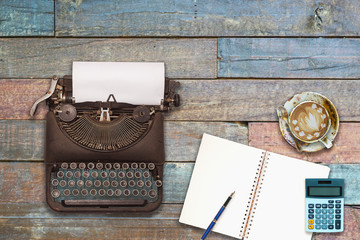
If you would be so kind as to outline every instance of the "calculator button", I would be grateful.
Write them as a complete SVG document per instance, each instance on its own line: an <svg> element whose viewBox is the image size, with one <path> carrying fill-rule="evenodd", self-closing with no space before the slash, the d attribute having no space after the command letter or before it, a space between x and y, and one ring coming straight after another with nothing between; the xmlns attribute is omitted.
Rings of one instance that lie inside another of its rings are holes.
<svg viewBox="0 0 360 240"><path fill-rule="evenodd" d="M328 224L334 224L334 220L328 220Z"/></svg>
<svg viewBox="0 0 360 240"><path fill-rule="evenodd" d="M339 209L335 210L335 213L339 213L338 214L342 212L340 211L342 210Z"/></svg>
<svg viewBox="0 0 360 240"><path fill-rule="evenodd" d="M333 214L334 212L334 210L333 209L329 209L328 212L329 214Z"/></svg>
<svg viewBox="0 0 360 240"><path fill-rule="evenodd" d="M308 217L309 219L313 219L314 217L314 215L313 214L309 214Z"/></svg>
<svg viewBox="0 0 360 240"><path fill-rule="evenodd" d="M334 200L328 200L328 203L334 203Z"/></svg>
<svg viewBox="0 0 360 240"><path fill-rule="evenodd" d="M340 204L336 204L335 207L337 208L341 208L341 205Z"/></svg>
<svg viewBox="0 0 360 240"><path fill-rule="evenodd" d="M316 208L321 208L321 204L316 204Z"/></svg>
<svg viewBox="0 0 360 240"><path fill-rule="evenodd" d="M327 208L327 204L322 204L322 208Z"/></svg>
<svg viewBox="0 0 360 240"><path fill-rule="evenodd" d="M340 219L341 217L341 215L335 215L336 220L337 219Z"/></svg>
<svg viewBox="0 0 360 240"><path fill-rule="evenodd" d="M327 215L322 215L323 220L324 219L327 219Z"/></svg>
<svg viewBox="0 0 360 240"><path fill-rule="evenodd" d="M334 225L328 225L328 229L333 229L334 227Z"/></svg>
<svg viewBox="0 0 360 240"><path fill-rule="evenodd" d="M327 224L327 219L326 221L325 219L320 222L323 224Z"/></svg>
<svg viewBox="0 0 360 240"><path fill-rule="evenodd" d="M308 204L309 209L310 208L314 208L314 204Z"/></svg>
<svg viewBox="0 0 360 240"><path fill-rule="evenodd" d="M309 209L308 212L310 213L314 213L314 209Z"/></svg>
<svg viewBox="0 0 360 240"><path fill-rule="evenodd" d="M314 227L318 230L321 229L321 225L317 225Z"/></svg>
<svg viewBox="0 0 360 240"><path fill-rule="evenodd" d="M336 200L335 203L341 203L341 200Z"/></svg>
<svg viewBox="0 0 360 240"><path fill-rule="evenodd" d="M333 216L332 214L328 216L329 219L333 219L334 218L334 214Z"/></svg>
<svg viewBox="0 0 360 240"><path fill-rule="evenodd" d="M337 229L341 229L341 220L336 220L335 223L335 228Z"/></svg>
<svg viewBox="0 0 360 240"><path fill-rule="evenodd" d="M314 229L314 225L308 225L308 229Z"/></svg>
<svg viewBox="0 0 360 240"><path fill-rule="evenodd" d="M316 217L316 219L321 219L321 215L317 214Z"/></svg>
<svg viewBox="0 0 360 240"><path fill-rule="evenodd" d="M317 224L321 224L321 220L315 220L316 225Z"/></svg>
<svg viewBox="0 0 360 240"><path fill-rule="evenodd" d="M309 219L311 220L308 220L309 225L310 224L314 224L314 220L313 219Z"/></svg>
<svg viewBox="0 0 360 240"><path fill-rule="evenodd" d="M327 225L322 225L322 229L324 230L327 229Z"/></svg>
<svg viewBox="0 0 360 240"><path fill-rule="evenodd" d="M325 214L327 213L327 210L326 209L322 209L322 213Z"/></svg>
<svg viewBox="0 0 360 240"><path fill-rule="evenodd" d="M329 204L328 207L330 208L334 208L334 204Z"/></svg>
<svg viewBox="0 0 360 240"><path fill-rule="evenodd" d="M318 215L319 213L320 215L321 211L320 209L316 209L315 211Z"/></svg>

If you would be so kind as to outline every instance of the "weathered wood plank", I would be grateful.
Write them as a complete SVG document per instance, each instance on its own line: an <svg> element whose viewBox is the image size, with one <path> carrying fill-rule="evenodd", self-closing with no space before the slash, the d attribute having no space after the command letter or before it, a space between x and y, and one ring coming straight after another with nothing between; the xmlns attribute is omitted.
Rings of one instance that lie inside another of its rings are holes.
<svg viewBox="0 0 360 240"><path fill-rule="evenodd" d="M359 4L356 0L343 1L339 0L325 0L320 3L314 0L309 0L298 2L291 2L284 0L274 2L269 0L263 1L198 1L188 0L176 1L154 0L149 2L112 0L105 3L101 1L74 1L62 0L56 2L56 36L359 36L360 29ZM315 18L315 9L319 17Z"/></svg>
<svg viewBox="0 0 360 240"><path fill-rule="evenodd" d="M45 189L43 165L42 163L17 162L0 162L0 203L12 202L21 203L37 203L45 201ZM194 164L195 163L166 163L164 167L164 195L163 203L183 203L191 176ZM344 178L346 186L345 193L345 204L350 205L360 204L360 194L358 190L358 187L360 183L360 164L330 164L331 172L329 177Z"/></svg>
<svg viewBox="0 0 360 240"><path fill-rule="evenodd" d="M178 80L181 84L178 92L181 96L182 102L180 107L175 109L165 116L167 120L204 121L277 121L276 109L279 105L283 105L289 98L295 94L305 91L312 91L320 93L328 97L335 105L339 113L340 121L359 121L360 117L360 110L358 107L360 104L360 81L352 80L249 80L223 80ZM0 119L30 119L29 111L34 101L45 93L48 89L50 79L38 79L34 80L26 79L11 80L5 79L0 80L0 102L5 102L0 107ZM46 111L43 104L36 118L43 119L45 115Z"/></svg>
<svg viewBox="0 0 360 240"><path fill-rule="evenodd" d="M73 61L121 61L130 62L134 61L165 62L166 68L166 76L174 78L212 78L216 77L217 39L142 39L138 38L134 39L94 38L72 39L42 38L6 38L0 40L0 78L48 78L55 74L61 76L67 74L71 74L72 64Z"/></svg>
<svg viewBox="0 0 360 240"><path fill-rule="evenodd" d="M7 203L5 204L0 204L1 213L0 222L6 222L6 230L4 225L0 225L0 230L3 234L2 237L6 233L9 237L6 239L20 238L21 234L19 230L16 219L23 219L20 229L29 230L41 239L51 236L65 238L66 234L73 232L79 232L79 227L85 232L80 237L84 238L88 237L97 239L98 235L92 236L87 236L89 227L94 228L98 226L89 226L100 221L105 225L100 227L111 225L113 221L127 223L121 226L105 230L111 233L110 239L113 235L118 234L117 238L127 236L127 231L138 231L135 236L144 239L152 239L152 236L157 236L159 228L150 226L149 222L158 223L173 221L174 226L164 225L166 231L174 235L164 236L173 239L197 239L201 237L203 230L177 223L182 208L182 204L162 204L159 209L152 213L144 214L127 213L119 214L106 214L106 218L101 214L79 214L57 213L49 209L45 203L37 204L21 204ZM358 222L360 218L360 210L345 206L345 211L344 232L329 236L329 234L318 234L314 235L313 240L323 240L328 239L333 240L338 239L342 240L357 239L360 237L360 231ZM49 228L53 221L64 222L66 225L70 219L76 221L76 231L70 225L67 231L63 229L57 229L56 234ZM211 239L231 239L218 234L211 233ZM143 229L147 227L149 228L145 233ZM155 232L146 232L151 230ZM27 238L34 235L28 235ZM42 233L39 232L42 228ZM145 220L152 220L148 222Z"/></svg>
<svg viewBox="0 0 360 240"><path fill-rule="evenodd" d="M204 132L238 142L245 144L248 142L247 137L248 132L247 127L243 124L237 123L215 122L192 122L166 121L164 130L165 136L165 159L168 161L195 161L201 138ZM0 120L0 161L10 161L14 160L21 161L44 161L45 132L45 121L27 120Z"/></svg>
<svg viewBox="0 0 360 240"><path fill-rule="evenodd" d="M285 78L360 78L360 39L351 39L337 38L335 39L325 38L229 38L218 39L218 55L219 59L218 66L218 76L222 77Z"/></svg>
<svg viewBox="0 0 360 240"><path fill-rule="evenodd" d="M312 153L299 153L285 141L280 132L279 125L278 123L265 123L253 122L249 124L249 145L252 146L270 151L289 156L313 162L332 163L360 163L360 123L341 123L339 131L334 142L334 146L330 149Z"/></svg>
<svg viewBox="0 0 360 240"><path fill-rule="evenodd" d="M18 0L8 0L4 1L0 1L0 36L54 36L54 0L31 0L26 1Z"/></svg>

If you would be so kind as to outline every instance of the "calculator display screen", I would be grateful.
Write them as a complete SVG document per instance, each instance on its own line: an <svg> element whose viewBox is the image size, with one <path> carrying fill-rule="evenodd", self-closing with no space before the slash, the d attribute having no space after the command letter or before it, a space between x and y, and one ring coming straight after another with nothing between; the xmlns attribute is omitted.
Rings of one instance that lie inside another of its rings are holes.
<svg viewBox="0 0 360 240"><path fill-rule="evenodd" d="M331 196L335 197L337 196L341 196L341 187L309 187L308 190L308 195L311 196Z"/></svg>

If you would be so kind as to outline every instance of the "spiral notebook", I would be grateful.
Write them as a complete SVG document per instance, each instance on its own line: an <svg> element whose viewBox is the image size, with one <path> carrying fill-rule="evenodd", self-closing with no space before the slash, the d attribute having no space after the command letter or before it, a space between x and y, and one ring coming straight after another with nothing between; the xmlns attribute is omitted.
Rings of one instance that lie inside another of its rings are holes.
<svg viewBox="0 0 360 240"><path fill-rule="evenodd" d="M180 218L179 222L201 228L206 229L229 195L235 190L235 194L213 229L213 231L240 239L261 240L266 239L289 240L287 239L311 240L311 233L305 231L305 178L327 178L330 171L329 167L276 154L206 134L204 133Z"/></svg>

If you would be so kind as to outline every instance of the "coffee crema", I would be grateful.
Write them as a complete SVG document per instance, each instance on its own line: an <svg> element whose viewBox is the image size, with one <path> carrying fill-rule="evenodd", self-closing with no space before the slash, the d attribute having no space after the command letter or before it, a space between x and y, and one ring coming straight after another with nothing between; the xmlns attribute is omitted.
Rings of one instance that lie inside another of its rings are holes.
<svg viewBox="0 0 360 240"><path fill-rule="evenodd" d="M315 141L323 137L326 132L327 132L329 123L329 117L327 112L325 108L319 104L314 102L304 102L295 107L291 113L289 120L289 125L293 134L300 140L307 142Z"/></svg>

